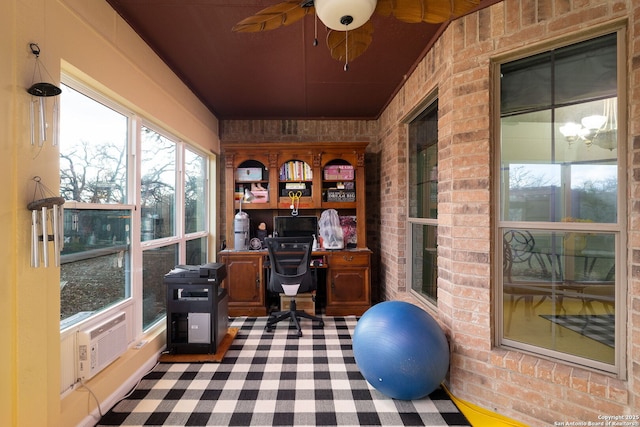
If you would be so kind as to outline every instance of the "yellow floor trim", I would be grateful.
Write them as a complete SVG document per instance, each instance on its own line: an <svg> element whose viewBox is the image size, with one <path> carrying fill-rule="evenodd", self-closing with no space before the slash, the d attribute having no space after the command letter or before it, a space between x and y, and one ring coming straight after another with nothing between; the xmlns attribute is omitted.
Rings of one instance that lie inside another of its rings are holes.
<svg viewBox="0 0 640 427"><path fill-rule="evenodd" d="M528 427L527 425L503 416L457 398L453 395L443 383L442 386L452 400L467 419L473 427Z"/></svg>

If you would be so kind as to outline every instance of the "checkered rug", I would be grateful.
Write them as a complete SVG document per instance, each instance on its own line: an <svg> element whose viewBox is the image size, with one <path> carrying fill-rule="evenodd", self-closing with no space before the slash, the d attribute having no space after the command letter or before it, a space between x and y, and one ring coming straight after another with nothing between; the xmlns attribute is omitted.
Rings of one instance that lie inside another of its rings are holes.
<svg viewBox="0 0 640 427"><path fill-rule="evenodd" d="M604 315L542 315L540 316L548 320L606 345L613 348L615 345L615 316L612 314Z"/></svg>
<svg viewBox="0 0 640 427"><path fill-rule="evenodd" d="M279 323L273 332L264 332L267 317L253 318L238 317L229 326L239 328L239 332L221 363L161 363L150 373L146 375L130 396L116 404L99 422L97 426L382 426L469 426L470 424L442 389L438 389L429 396L415 401L399 401L387 397L371 387L361 375L355 363L352 348L352 335L357 321L355 317L324 317L325 325L322 330L308 321L302 321L304 337L298 338L295 329L286 322Z"/></svg>

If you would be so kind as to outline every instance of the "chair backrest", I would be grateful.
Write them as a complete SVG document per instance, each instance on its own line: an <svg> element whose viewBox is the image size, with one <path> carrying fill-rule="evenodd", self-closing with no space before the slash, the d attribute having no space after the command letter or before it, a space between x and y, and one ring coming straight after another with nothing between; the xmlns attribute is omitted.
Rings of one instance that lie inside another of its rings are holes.
<svg viewBox="0 0 640 427"><path fill-rule="evenodd" d="M300 284L299 293L311 291L316 289L316 281L313 273L310 267L313 237L280 237L266 238L265 242L268 251L271 267L270 272L269 289L273 292L283 292L282 285Z"/></svg>

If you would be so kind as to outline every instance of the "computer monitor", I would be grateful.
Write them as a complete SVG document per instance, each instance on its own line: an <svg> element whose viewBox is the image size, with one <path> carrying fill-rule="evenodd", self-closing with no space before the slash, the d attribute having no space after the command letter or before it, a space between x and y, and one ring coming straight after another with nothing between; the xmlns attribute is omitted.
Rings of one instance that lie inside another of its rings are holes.
<svg viewBox="0 0 640 427"><path fill-rule="evenodd" d="M316 216L274 216L274 237L309 237L318 234L318 220Z"/></svg>

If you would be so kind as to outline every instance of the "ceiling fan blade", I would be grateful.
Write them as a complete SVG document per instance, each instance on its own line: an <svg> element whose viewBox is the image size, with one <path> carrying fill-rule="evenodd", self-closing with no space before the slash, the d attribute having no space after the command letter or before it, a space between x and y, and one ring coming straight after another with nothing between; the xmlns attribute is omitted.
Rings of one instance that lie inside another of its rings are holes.
<svg viewBox="0 0 640 427"><path fill-rule="evenodd" d="M384 16L394 15L398 20L409 23L417 23L421 22L432 23L441 23L465 14L478 6L480 0L378 0L376 12Z"/></svg>
<svg viewBox="0 0 640 427"><path fill-rule="evenodd" d="M479 5L479 0L453 0L453 13L454 17L458 17L463 15L469 12L475 8Z"/></svg>
<svg viewBox="0 0 640 427"><path fill-rule="evenodd" d="M353 30L348 30L348 35L343 31L330 30L327 36L327 45L330 51L331 57L339 61L350 62L366 51L372 41L373 27L372 21L368 21L363 25Z"/></svg>
<svg viewBox="0 0 640 427"><path fill-rule="evenodd" d="M389 16L392 14L394 6L394 1L392 0L378 0L374 12L380 15L385 16Z"/></svg>
<svg viewBox="0 0 640 427"><path fill-rule="evenodd" d="M294 23L298 21L308 14L314 13L314 7L302 7L300 0L288 0L266 8L258 12L254 15L246 18L236 24L231 30L238 32L257 32L271 30Z"/></svg>
<svg viewBox="0 0 640 427"><path fill-rule="evenodd" d="M425 14L423 18L423 22L432 23L441 23L458 17L467 13L479 5L479 0L423 0Z"/></svg>
<svg viewBox="0 0 640 427"><path fill-rule="evenodd" d="M425 5L426 1L420 0L396 0L392 2L392 14L399 20L409 23L417 23L422 22L425 14ZM434 0L438 2L443 0ZM448 2L451 0L445 0Z"/></svg>

